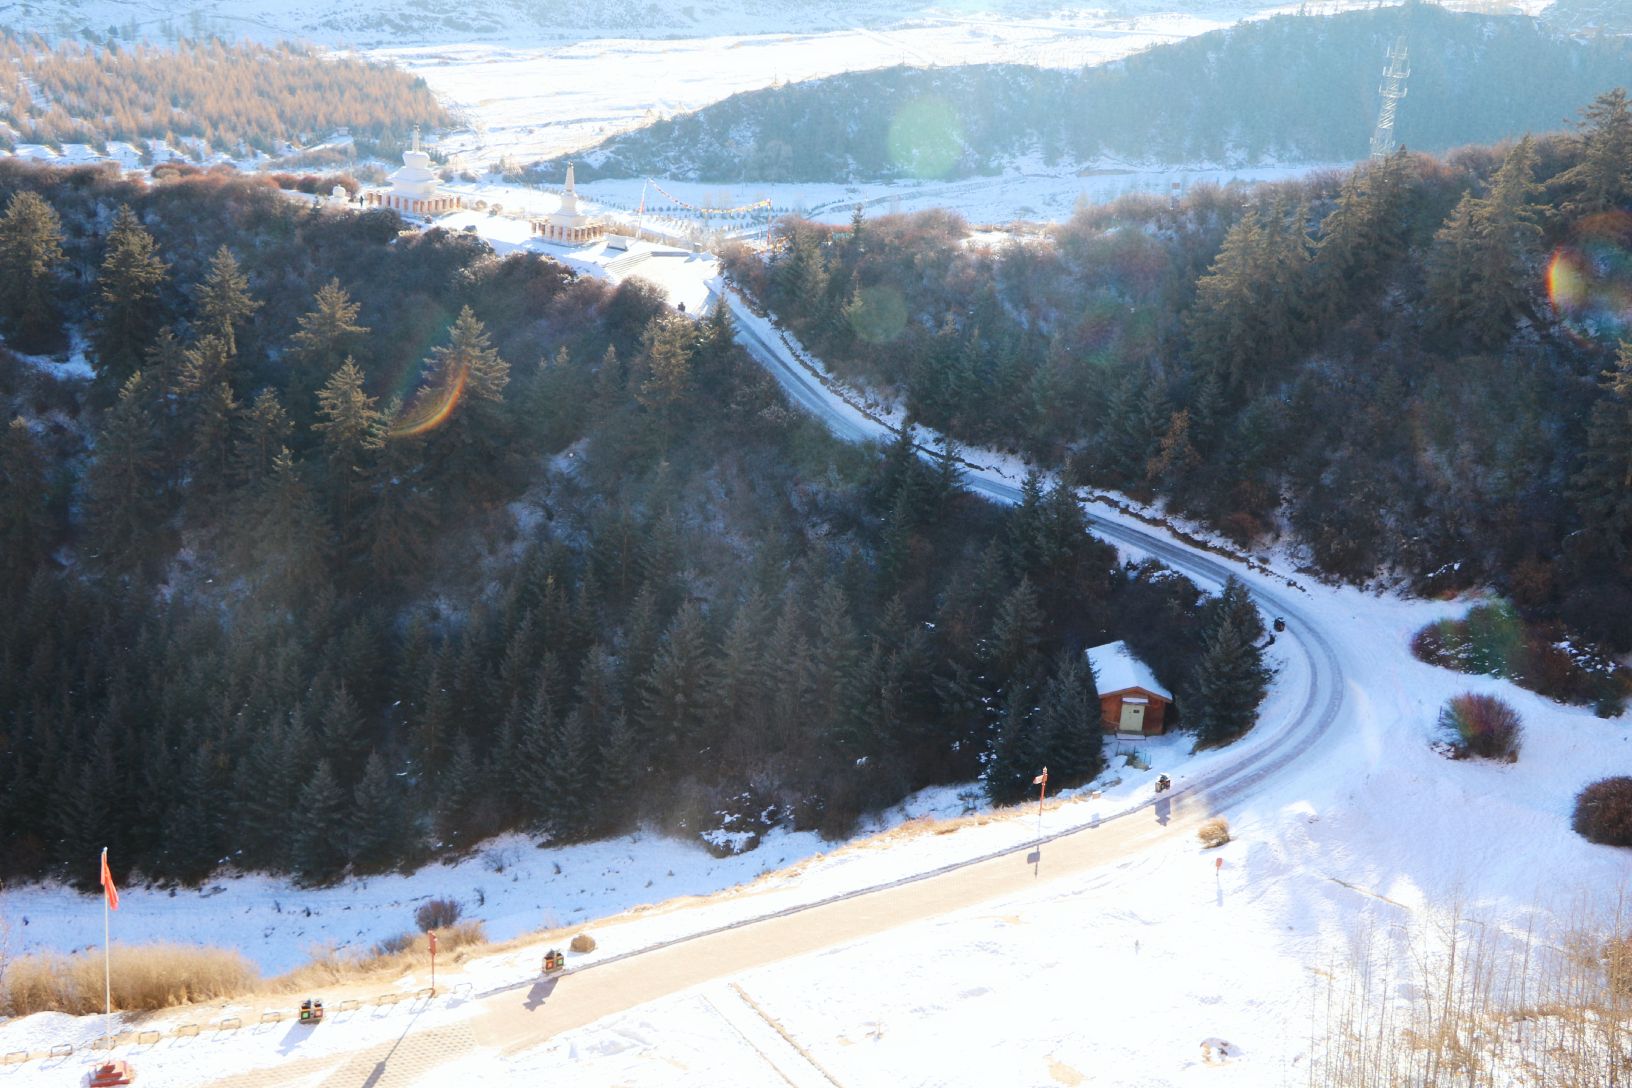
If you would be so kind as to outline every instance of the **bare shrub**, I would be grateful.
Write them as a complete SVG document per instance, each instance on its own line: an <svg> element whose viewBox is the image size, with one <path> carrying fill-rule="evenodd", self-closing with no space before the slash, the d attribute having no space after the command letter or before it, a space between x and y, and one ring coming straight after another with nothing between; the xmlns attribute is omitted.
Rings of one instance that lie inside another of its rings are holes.
<svg viewBox="0 0 1632 1088"><path fill-rule="evenodd" d="M1440 713L1439 726L1454 737L1458 755L1494 759L1516 760L1522 732L1522 724L1516 709L1495 696L1465 693L1450 699Z"/></svg>
<svg viewBox="0 0 1632 1088"><path fill-rule="evenodd" d="M1230 829L1227 820L1223 817L1214 817L1203 822L1198 828L1197 835L1204 848L1210 849L1222 846L1231 841Z"/></svg>
<svg viewBox="0 0 1632 1088"><path fill-rule="evenodd" d="M372 955L376 957L388 956L409 950L417 942L417 934L404 932L382 939L373 946Z"/></svg>
<svg viewBox="0 0 1632 1088"><path fill-rule="evenodd" d="M112 1002L118 1009L145 1011L239 995L254 990L261 980L256 968L239 952L219 948L170 944L111 947ZM101 954L87 953L70 955L40 954L20 957L9 966L0 995L0 1015L23 1016L42 1011L58 1011L79 1015L101 1011L104 1006L104 972Z"/></svg>
<svg viewBox="0 0 1632 1088"><path fill-rule="evenodd" d="M1632 846L1632 777L1616 776L1597 781L1583 788L1576 797L1572 826L1575 831L1592 842L1615 846Z"/></svg>
<svg viewBox="0 0 1632 1088"><path fill-rule="evenodd" d="M598 944L589 934L581 932L573 937L569 945L570 950L576 953L586 953L594 951Z"/></svg>
<svg viewBox="0 0 1632 1088"><path fill-rule="evenodd" d="M439 898L429 900L418 907L415 913L415 922L420 931L440 930L452 927L462 917L462 907L456 900Z"/></svg>

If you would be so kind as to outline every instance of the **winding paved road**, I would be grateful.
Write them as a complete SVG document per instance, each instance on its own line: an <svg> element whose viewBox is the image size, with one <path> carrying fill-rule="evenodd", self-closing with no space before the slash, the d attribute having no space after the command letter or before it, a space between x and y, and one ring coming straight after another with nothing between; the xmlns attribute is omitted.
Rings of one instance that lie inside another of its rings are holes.
<svg viewBox="0 0 1632 1088"><path fill-rule="evenodd" d="M1344 683L1340 663L1328 639L1301 607L1292 589L1271 588L1264 577L1248 581L1260 606L1289 622L1283 639L1306 658L1308 683L1295 709L1280 720L1262 722L1235 758L1171 791L1093 824L874 887L771 913L589 964L550 980L527 980L477 996L476 1015L460 1023L409 1029L396 1041L335 1057L298 1060L219 1083L237 1088L295 1085L329 1088L392 1088L426 1083L425 1074L477 1046L513 1055L560 1033L687 989L810 952L860 940L909 923L1036 887L1039 881L1086 875L1179 834L1251 793L1260 783L1308 752L1334 725L1341 705ZM738 338L800 404L849 441L889 437L888 428L850 406L836 405L822 383L748 320L738 320ZM1207 582L1220 585L1235 567L1151 533L1087 511L1094 532ZM1020 488L987 469L972 465L963 480L971 490L1000 502L1017 503Z"/></svg>

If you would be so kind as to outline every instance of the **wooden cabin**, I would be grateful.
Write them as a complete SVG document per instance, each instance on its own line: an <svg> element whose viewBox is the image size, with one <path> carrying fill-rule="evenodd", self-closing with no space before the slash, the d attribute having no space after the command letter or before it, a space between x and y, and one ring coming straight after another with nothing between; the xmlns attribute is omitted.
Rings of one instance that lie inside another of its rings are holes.
<svg viewBox="0 0 1632 1088"><path fill-rule="evenodd" d="M1119 641L1086 650L1094 672L1100 699L1103 727L1106 732L1132 737L1164 734L1168 708L1174 697L1156 679L1153 673L1124 642Z"/></svg>

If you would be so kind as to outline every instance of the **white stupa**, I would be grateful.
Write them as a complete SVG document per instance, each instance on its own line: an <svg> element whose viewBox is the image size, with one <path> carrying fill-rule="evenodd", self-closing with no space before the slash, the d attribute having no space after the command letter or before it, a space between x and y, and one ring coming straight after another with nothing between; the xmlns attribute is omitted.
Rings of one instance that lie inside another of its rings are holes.
<svg viewBox="0 0 1632 1088"><path fill-rule="evenodd" d="M574 167L569 162L566 174L565 187L559 199L560 203L558 211L534 220L534 231L549 241L567 244L584 244L603 237L607 232L606 224L598 218L580 212L575 184Z"/></svg>
<svg viewBox="0 0 1632 1088"><path fill-rule="evenodd" d="M458 197L440 193L440 176L431 167L429 154L421 150L419 129L415 127L411 148L403 154L404 165L389 176L390 190L371 190L365 196L365 202L370 205L390 208L409 215L430 216L457 210L461 204Z"/></svg>

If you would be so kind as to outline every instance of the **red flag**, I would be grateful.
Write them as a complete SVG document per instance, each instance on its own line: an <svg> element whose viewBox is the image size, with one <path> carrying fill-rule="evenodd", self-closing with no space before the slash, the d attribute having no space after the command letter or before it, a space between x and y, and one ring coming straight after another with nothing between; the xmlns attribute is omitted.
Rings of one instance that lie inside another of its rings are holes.
<svg viewBox="0 0 1632 1088"><path fill-rule="evenodd" d="M119 903L119 895L110 872L107 859L107 848L104 847L101 855L100 880L109 909L117 911Z"/></svg>
<svg viewBox="0 0 1632 1088"><path fill-rule="evenodd" d="M1045 767L1040 775L1036 776L1032 781L1032 783L1041 785L1047 782L1046 781L1048 776L1047 768Z"/></svg>

